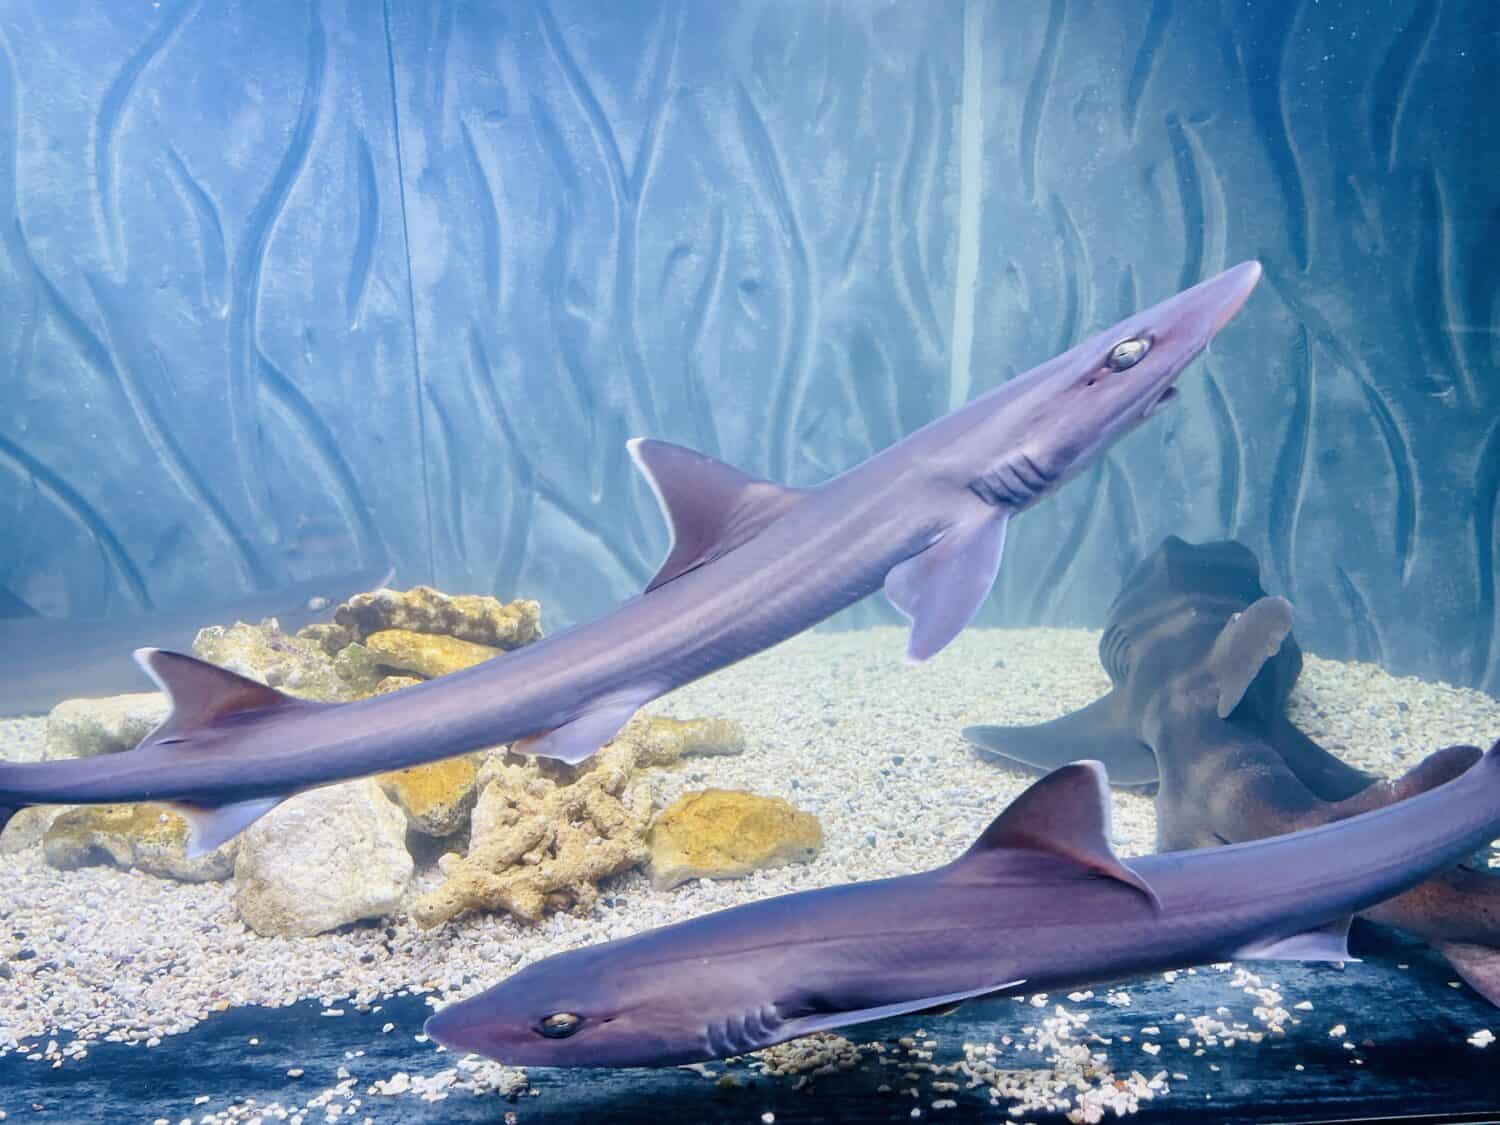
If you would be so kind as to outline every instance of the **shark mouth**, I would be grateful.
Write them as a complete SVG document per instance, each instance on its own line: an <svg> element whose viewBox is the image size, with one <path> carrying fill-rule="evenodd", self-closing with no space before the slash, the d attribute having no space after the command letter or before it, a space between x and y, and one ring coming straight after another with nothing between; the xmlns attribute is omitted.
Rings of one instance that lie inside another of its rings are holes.
<svg viewBox="0 0 1500 1125"><path fill-rule="evenodd" d="M1179 392L1175 386L1168 386L1155 397L1148 402L1141 415L1142 419L1148 418L1157 413L1169 403L1178 397Z"/></svg>

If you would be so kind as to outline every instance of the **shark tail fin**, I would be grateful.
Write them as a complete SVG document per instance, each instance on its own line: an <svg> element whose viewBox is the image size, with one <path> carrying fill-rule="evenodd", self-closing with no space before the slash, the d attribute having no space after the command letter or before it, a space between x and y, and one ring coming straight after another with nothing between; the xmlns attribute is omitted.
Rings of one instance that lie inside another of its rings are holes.
<svg viewBox="0 0 1500 1125"><path fill-rule="evenodd" d="M969 726L961 734L984 756L1032 772L1045 773L1081 758L1095 759L1105 765L1110 783L1119 788L1142 789L1156 786L1158 774L1154 753L1131 732L1124 720L1122 703L1113 691L1086 707L1052 721L1032 726Z"/></svg>
<svg viewBox="0 0 1500 1125"><path fill-rule="evenodd" d="M1433 789L1465 773L1485 756L1477 747L1458 745L1434 751L1398 778L1376 781L1355 795L1333 805L1323 820L1338 820L1382 808Z"/></svg>

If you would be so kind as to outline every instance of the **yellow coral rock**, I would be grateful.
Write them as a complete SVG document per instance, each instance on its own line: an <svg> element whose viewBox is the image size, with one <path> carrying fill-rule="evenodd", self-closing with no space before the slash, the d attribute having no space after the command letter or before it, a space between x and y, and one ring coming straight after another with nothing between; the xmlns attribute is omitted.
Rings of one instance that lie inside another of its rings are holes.
<svg viewBox="0 0 1500 1125"><path fill-rule="evenodd" d="M621 738L637 740L641 745L641 752L637 760L639 766L665 765L687 754L716 756L740 754L745 748L744 732L736 722L717 718L700 718L680 720L662 716L641 716L633 720L634 726L622 731Z"/></svg>
<svg viewBox="0 0 1500 1125"><path fill-rule="evenodd" d="M447 636L422 633L401 629L388 629L368 635L364 646L376 664L389 668L412 672L427 678L437 677L481 663L499 654L500 649Z"/></svg>
<svg viewBox="0 0 1500 1125"><path fill-rule="evenodd" d="M387 589L357 595L335 610L335 623L351 631L354 641L385 630L396 629L448 636L509 651L542 637L539 603L523 598L505 604L492 597L469 595L449 596L427 586L417 586L404 593Z"/></svg>
<svg viewBox="0 0 1500 1125"><path fill-rule="evenodd" d="M650 832L651 872L655 886L665 890L696 878L739 878L753 871L811 859L821 849L823 838L820 824L814 815L799 810L780 798L770 798L743 791L710 789L683 795L660 815Z"/></svg>
<svg viewBox="0 0 1500 1125"><path fill-rule="evenodd" d="M232 840L206 855L191 859L185 857L189 826L182 817L155 804L124 804L79 807L57 817L43 834L43 852L48 863L63 870L104 862L126 869L133 868L186 882L221 881L233 871L237 841Z"/></svg>
<svg viewBox="0 0 1500 1125"><path fill-rule="evenodd" d="M467 823L477 796L479 768L486 757L481 753L445 759L428 764L382 774L377 779L387 796L402 809L413 829L427 836L444 837L460 830Z"/></svg>

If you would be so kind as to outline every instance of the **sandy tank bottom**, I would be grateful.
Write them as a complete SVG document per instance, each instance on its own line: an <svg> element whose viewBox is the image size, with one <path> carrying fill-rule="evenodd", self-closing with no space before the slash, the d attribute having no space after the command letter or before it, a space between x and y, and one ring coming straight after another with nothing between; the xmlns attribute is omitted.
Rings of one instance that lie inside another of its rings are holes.
<svg viewBox="0 0 1500 1125"><path fill-rule="evenodd" d="M976 757L958 735L966 723L1044 721L1088 703L1109 687L1096 658L1097 632L1082 630L971 630L924 666L902 664L902 629L807 634L660 700L652 710L680 717L714 714L742 722L749 744L738 757L696 758L650 775L659 807L689 788L741 788L784 798L821 819L826 843L817 860L726 882L702 881L658 892L639 870L612 881L591 916L554 915L533 926L506 916L469 916L429 932L403 918L305 939L260 938L237 921L226 884L186 884L98 867L62 872L45 866L38 847L0 860L0 1055L24 1048L39 1066L68 1065L98 1040L155 1043L232 1006L318 1000L327 1006L371 1006L394 994L422 993L434 1007L478 991L541 957L771 895L924 870L956 856L1029 780ZM994 1044L945 1043L941 1018L925 1021L926 1096L987 1084L1000 1107L1061 1108L1056 1089L1080 1121L1160 1095L1167 1085L1149 1042L1117 1077L1081 1044L1079 1007L1100 997L1050 997L996 1032ZM1379 774L1398 774L1441 745L1487 744L1500 735L1500 702L1482 693L1388 675L1376 667L1308 658L1291 714L1307 733L1348 762ZM1190 1012L1191 1030L1167 1029L1196 1043L1264 1037L1306 1013L1271 983L1275 966L1219 967L1223 992L1242 1026ZM360 1083L361 1091L431 1098L452 1090L513 1091L526 1082L522 1073L475 1059L458 1060L415 1042L408 1071ZM850 1040L827 1035L764 1052L756 1068L793 1084L821 1066L875 1062L853 1028ZM1116 792L1114 830L1122 855L1152 851L1154 820L1150 799ZM200 1120L322 1118L346 1091L309 1091L308 1105L230 1109ZM0 743L40 737L40 719L0 722ZM366 1100L359 1114L398 1113L400 1097ZM1320 1003L1317 1019L1336 1026L1341 1016ZM1128 985L1102 999L1128 1004ZM434 885L431 874L412 893Z"/></svg>

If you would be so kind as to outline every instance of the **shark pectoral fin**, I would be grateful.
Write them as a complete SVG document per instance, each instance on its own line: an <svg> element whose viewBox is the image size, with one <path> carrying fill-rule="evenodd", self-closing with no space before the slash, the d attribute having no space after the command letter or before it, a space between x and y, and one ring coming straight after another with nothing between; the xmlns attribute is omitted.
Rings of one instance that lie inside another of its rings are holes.
<svg viewBox="0 0 1500 1125"><path fill-rule="evenodd" d="M884 580L884 590L891 604L913 622L905 657L912 662L925 660L945 647L972 620L991 590L1001 562L1008 516L989 513L981 520L952 527L931 546L892 568Z"/></svg>
<svg viewBox="0 0 1500 1125"><path fill-rule="evenodd" d="M1114 691L1087 706L1055 720L1032 726L1007 726L981 725L964 728L961 735L985 755L1043 774L1079 759L1097 760L1106 767L1110 784L1120 788L1144 788L1156 785L1159 779L1154 753L1122 722L1122 704Z"/></svg>
<svg viewBox="0 0 1500 1125"><path fill-rule="evenodd" d="M1356 962L1360 959L1350 956L1347 943L1352 916L1345 916L1326 926L1292 935L1288 937L1254 944L1236 952L1235 959Z"/></svg>
<svg viewBox="0 0 1500 1125"><path fill-rule="evenodd" d="M144 648L135 650L134 659L168 696L171 707L168 717L142 741L187 740L199 728L232 714L278 707L313 707L318 705L283 694L275 689L193 657L161 649Z"/></svg>
<svg viewBox="0 0 1500 1125"><path fill-rule="evenodd" d="M1500 949L1480 944L1445 941L1433 943L1435 949L1445 957L1463 980L1493 1005L1500 1007Z"/></svg>
<svg viewBox="0 0 1500 1125"><path fill-rule="evenodd" d="M197 858L221 846L281 803L285 797L267 797L254 799L215 807L207 807L178 802L164 803L164 807L184 818L188 822L189 834L186 850L186 858Z"/></svg>
<svg viewBox="0 0 1500 1125"><path fill-rule="evenodd" d="M566 723L549 731L519 740L510 746L511 753L552 758L571 765L584 761L613 739L635 713L651 696L614 700L600 704Z"/></svg>
<svg viewBox="0 0 1500 1125"><path fill-rule="evenodd" d="M1278 652L1292 627L1293 613L1291 605L1285 598L1262 597L1231 618L1216 639L1208 659L1209 667L1218 685L1218 718L1226 719L1237 706L1267 660Z"/></svg>
<svg viewBox="0 0 1500 1125"><path fill-rule="evenodd" d="M980 988L860 1009L834 1011L790 1019L784 1026L790 1037L802 1036L817 1032L909 1014L926 1013L935 1010L950 1010L969 1000L1013 989L1025 983L1023 979L985 985Z"/></svg>
<svg viewBox="0 0 1500 1125"><path fill-rule="evenodd" d="M956 870L982 873L989 857L996 852L1031 851L1067 861L1094 875L1116 880L1140 892L1159 911L1162 907L1154 889L1116 854L1110 841L1110 809L1107 772L1097 761L1079 761L1053 771L1022 793L986 828L974 845L953 863Z"/></svg>
<svg viewBox="0 0 1500 1125"><path fill-rule="evenodd" d="M665 561L645 588L647 592L745 543L805 495L805 490L786 487L750 475L691 449L654 439L633 438L626 444L631 456L653 490L671 533L671 544Z"/></svg>

